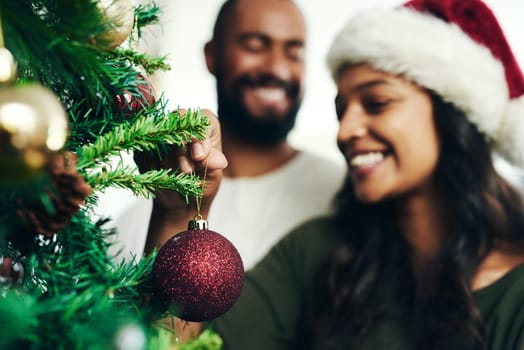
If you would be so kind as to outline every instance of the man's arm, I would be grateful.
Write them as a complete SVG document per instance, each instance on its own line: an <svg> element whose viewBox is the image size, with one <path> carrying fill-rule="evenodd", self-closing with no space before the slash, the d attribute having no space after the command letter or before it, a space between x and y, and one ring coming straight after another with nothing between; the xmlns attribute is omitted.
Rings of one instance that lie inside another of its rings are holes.
<svg viewBox="0 0 524 350"><path fill-rule="evenodd" d="M221 142L220 127L217 117L208 110L201 110L210 119L210 127L206 138L201 141L196 139L184 149L174 149L159 162L154 156L148 153L139 153L135 155L135 160L141 172L149 170L155 167L178 169L187 174L194 173L203 178L205 183L200 212L203 218L207 218L210 205L218 190L222 176L222 171L227 165L227 161L221 150ZM145 253L151 253L154 249L159 247L175 234L187 230L188 222L196 217L197 211L197 206L194 200L187 204L180 194L172 189L157 192L153 204L153 209L150 221L145 249Z"/></svg>

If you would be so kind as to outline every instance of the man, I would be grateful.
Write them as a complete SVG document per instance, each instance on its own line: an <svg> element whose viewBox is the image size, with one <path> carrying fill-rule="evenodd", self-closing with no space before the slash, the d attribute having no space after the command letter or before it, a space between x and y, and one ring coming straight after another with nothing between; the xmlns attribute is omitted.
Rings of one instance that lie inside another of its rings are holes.
<svg viewBox="0 0 524 350"><path fill-rule="evenodd" d="M223 151L228 160L220 190L211 208L209 219L210 227L228 237L241 253L247 269L257 262L279 238L293 227L304 220L327 211L332 198L342 181L344 168L327 160L292 147L286 139L293 126L302 100L304 87L306 28L304 17L295 2L282 0L229 0L224 4L217 17L212 40L205 45L206 66L216 79L219 118L222 128Z"/></svg>
<svg viewBox="0 0 524 350"><path fill-rule="evenodd" d="M205 56L208 69L215 76L218 101L218 114L222 131L223 151L228 161L220 189L211 207L208 219L210 229L219 232L231 241L240 252L246 269L251 268L283 234L306 219L326 213L329 209L333 196L340 186L345 172L343 165L291 147L286 137L293 127L304 93L304 65L306 30L304 17L295 3L289 0L228 0L223 5L218 14L211 41L205 45ZM161 221L165 219L171 208L169 204L178 194L163 192L155 200L149 233L163 226ZM180 160L182 170L191 171L191 165L185 157ZM148 245L146 252L154 246Z"/></svg>

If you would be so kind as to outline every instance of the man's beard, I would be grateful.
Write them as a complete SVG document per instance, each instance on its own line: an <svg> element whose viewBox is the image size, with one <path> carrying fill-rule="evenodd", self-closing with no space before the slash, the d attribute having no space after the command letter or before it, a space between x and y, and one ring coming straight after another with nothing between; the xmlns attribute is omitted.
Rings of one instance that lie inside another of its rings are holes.
<svg viewBox="0 0 524 350"><path fill-rule="evenodd" d="M291 98L292 102L287 112L283 115L277 115L271 111L263 115L255 116L251 113L242 99L242 87L259 85L268 87L270 82L274 87L276 78L268 77L259 77L255 79L248 77L243 77L234 82L233 87L230 94L226 93L226 89L220 84L220 78L217 79L218 116L223 129L242 140L260 145L274 145L284 140L295 125L296 117L302 101L298 86L292 85L285 82L277 81L286 91L287 95Z"/></svg>

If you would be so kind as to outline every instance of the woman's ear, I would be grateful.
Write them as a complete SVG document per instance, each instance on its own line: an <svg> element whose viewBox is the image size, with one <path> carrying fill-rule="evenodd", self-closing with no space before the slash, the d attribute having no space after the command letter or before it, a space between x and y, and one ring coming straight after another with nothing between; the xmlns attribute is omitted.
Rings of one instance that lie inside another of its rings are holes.
<svg viewBox="0 0 524 350"><path fill-rule="evenodd" d="M204 50L206 65L208 70L211 74L215 75L216 55L216 46L214 42L213 41L209 41L205 44L204 49Z"/></svg>

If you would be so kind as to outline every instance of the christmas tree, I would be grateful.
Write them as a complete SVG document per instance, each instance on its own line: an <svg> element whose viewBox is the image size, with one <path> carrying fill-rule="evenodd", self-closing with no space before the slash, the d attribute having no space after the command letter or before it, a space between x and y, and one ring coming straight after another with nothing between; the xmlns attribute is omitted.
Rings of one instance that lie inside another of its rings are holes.
<svg viewBox="0 0 524 350"><path fill-rule="evenodd" d="M158 8L153 4L133 7L129 0L0 0L0 216L0 319L2 323L0 334L0 349L171 349L176 335L162 326L166 312L154 303L151 276L156 253L127 262L119 262L108 255L108 237L114 233L105 220L92 215L99 193L112 185L127 189L137 195L151 196L159 189L174 189L187 198L200 196L203 183L198 176L185 174L176 170L154 169L140 174L135 167L110 160L127 151L152 152L162 157L171 147L182 147L194 138L203 139L209 124L208 119L198 111L189 111L184 114L166 110L166 101L156 95L146 76L156 71L169 68L162 57L151 57L135 49L143 28L158 21ZM192 342L177 346L181 349L220 349L220 338L209 329Z"/></svg>

